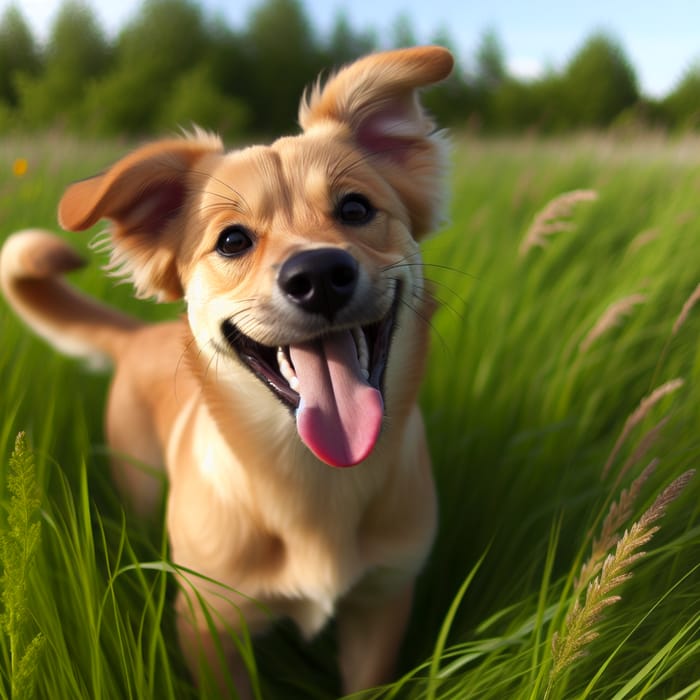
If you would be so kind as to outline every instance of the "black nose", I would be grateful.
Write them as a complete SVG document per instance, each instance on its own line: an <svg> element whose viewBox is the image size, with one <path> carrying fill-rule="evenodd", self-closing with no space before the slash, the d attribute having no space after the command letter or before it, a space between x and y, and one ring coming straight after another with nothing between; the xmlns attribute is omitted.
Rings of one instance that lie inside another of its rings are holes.
<svg viewBox="0 0 700 700"><path fill-rule="evenodd" d="M358 263L349 253L337 248L321 248L301 252L287 259L278 272L278 285L287 298L308 312L319 313L331 320L337 312L349 302L357 285L358 273Z"/></svg>

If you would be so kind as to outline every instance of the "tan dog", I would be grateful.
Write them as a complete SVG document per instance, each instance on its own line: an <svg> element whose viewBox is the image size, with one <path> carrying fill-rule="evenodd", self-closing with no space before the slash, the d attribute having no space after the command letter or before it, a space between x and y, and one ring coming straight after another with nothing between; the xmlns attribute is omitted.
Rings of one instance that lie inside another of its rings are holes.
<svg viewBox="0 0 700 700"><path fill-rule="evenodd" d="M221 644L191 590L183 586L177 602L180 640L191 669L201 681L210 673L223 689L232 675L244 696L251 691L230 630L241 630L241 613L249 629L257 633L270 623L270 615L291 617L309 637L337 613L341 672L346 692L379 684L390 676L410 610L413 582L431 547L436 523L436 503L423 427L416 400L427 349L432 299L425 287L417 242L440 220L445 144L419 105L417 89L447 77L454 61L446 49L427 47L375 54L356 62L312 90L299 109L303 134L226 154L218 138L201 133L142 146L99 176L71 185L60 202L59 221L68 230L85 230L103 218L110 220L112 267L132 280L139 294L187 301L187 320L148 326L86 298L59 278L83 261L58 237L42 231L23 231L10 237L2 250L0 277L6 298L26 323L60 350L84 358L108 357L117 365L106 416L107 435L115 456L113 475L138 512L148 512L159 499L158 480L136 464L166 465L168 478L167 525L174 562L207 578L188 577L209 607Z"/></svg>

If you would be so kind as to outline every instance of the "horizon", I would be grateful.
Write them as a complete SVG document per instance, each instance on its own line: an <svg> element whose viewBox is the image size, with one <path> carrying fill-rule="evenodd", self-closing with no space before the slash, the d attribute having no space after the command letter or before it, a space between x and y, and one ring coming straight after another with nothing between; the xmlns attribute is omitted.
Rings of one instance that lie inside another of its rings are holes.
<svg viewBox="0 0 700 700"><path fill-rule="evenodd" d="M371 0L356 0L350 14L339 0L302 0L301 4L313 28L321 34L326 34L342 11L354 29L375 31L381 45L383 36L390 35L398 19L403 17L409 20L419 42L425 43L442 31L447 31L456 49L462 67L466 69L486 31L495 32L503 48L507 66L512 75L521 79L535 79L549 70L560 71L595 31L604 31L619 42L637 77L640 91L644 96L658 99L666 96L679 84L689 69L700 62L700 42L695 29L700 22L700 4L687 0L670 0L661 7L642 7L630 0L619 0L614 4L600 0L591 0L582 6L563 8L552 0L534 0L526 5L512 0L493 0L485 7L480 3L459 3L454 0L434 0L428 5L417 0L387 0L379 6ZM19 8L39 41L45 40L63 0L0 0L0 13L12 5ZM92 9L105 32L112 38L139 10L142 0L97 0L85 2ZM232 6L224 0L199 0L198 4L208 16L219 16L234 28L244 27L253 9L261 5L262 0L241 0Z"/></svg>

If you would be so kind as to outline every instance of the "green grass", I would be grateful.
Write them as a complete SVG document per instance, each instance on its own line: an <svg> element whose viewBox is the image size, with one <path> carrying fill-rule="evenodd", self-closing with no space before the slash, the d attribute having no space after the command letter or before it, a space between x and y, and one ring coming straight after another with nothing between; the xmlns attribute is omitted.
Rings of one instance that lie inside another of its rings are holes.
<svg viewBox="0 0 700 700"><path fill-rule="evenodd" d="M595 598L577 578L600 533L613 525L620 536L646 513L666 486L697 463L700 452L700 305L674 336L671 327L700 279L700 142L670 142L650 135L628 142L596 137L554 142L457 140L451 186L453 198L450 226L424 244L427 272L443 305L433 321L434 345L422 398L441 502L440 535L419 587L398 683L366 695L378 698L700 698L700 479L691 480L663 517L622 539L631 546L601 570L602 554L597 551L600 613L578 628L570 614L576 597L590 614ZM0 471L5 485L16 434L25 430L34 452L31 475L40 501L25 521L40 524L40 539L23 578L27 612L13 634L4 621L0 638L0 697L21 697L11 650L25 649L37 635L44 640L31 661L35 696L57 698L197 698L177 649L171 605L175 584L169 573L163 528L126 520L107 473L100 417L108 379L58 356L22 329L4 305L0 306ZM82 143L51 137L0 142L0 239L18 227L54 226L56 204L66 183L100 169L124 151L124 143ZM307 648L290 625L281 624L254 648L265 698L330 698L338 694L331 629ZM571 226L521 257L518 250L537 213L558 194L581 189L597 191L597 200L578 203L567 221ZM149 319L172 315L175 310L132 300L128 289L103 278L97 261L74 280L89 291ZM605 477L602 473L629 416L655 388L677 377L685 383L661 399L628 434ZM645 297L583 351L582 342L611 303L636 294ZM583 653L553 675L553 638L565 639L568 629L576 629ZM28 158L29 172L14 178L10 165L16 157ZM659 463L644 485L630 486L653 458ZM617 523L604 518L617 501L628 506ZM17 497L3 489L4 513L18 509ZM655 441L642 457L637 450L660 422ZM14 570L4 557L4 587ZM76 245L85 245L88 237L70 234ZM615 565L631 579L617 582ZM633 503L622 489L638 492ZM660 524L651 542L643 537ZM605 551L616 551L612 536Z"/></svg>

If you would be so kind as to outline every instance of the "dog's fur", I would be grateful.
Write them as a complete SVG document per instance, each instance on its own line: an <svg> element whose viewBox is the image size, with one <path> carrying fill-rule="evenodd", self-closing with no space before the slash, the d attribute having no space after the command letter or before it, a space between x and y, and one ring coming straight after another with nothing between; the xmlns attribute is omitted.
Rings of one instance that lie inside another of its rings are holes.
<svg viewBox="0 0 700 700"><path fill-rule="evenodd" d="M337 613L341 672L346 692L378 684L390 676L410 610L413 581L429 552L436 525L435 495L421 417L415 403L428 343L429 319L433 305L423 277L417 242L441 219L445 143L419 104L416 90L447 77L453 60L444 48L426 47L373 54L347 67L308 93L300 108L301 134L225 154L218 138L201 132L140 147L98 176L70 185L59 204L59 221L66 230L85 230L103 218L109 219L113 269L131 278L140 296L187 300L187 319L148 326L81 295L60 277L83 264L79 256L58 237L39 230L22 231L7 239L0 261L0 281L7 300L29 326L63 352L87 358L110 358L116 367L107 408L106 431L114 456L114 477L137 512L148 513L159 500L159 480L136 464L167 465L167 525L174 562L207 578L189 576L177 599L179 639L194 675L210 673L223 688L230 670L244 694L250 691L229 630L240 630L240 613L253 633L265 628L273 615L291 617L309 637ZM245 336L265 346L317 345L345 329L370 326L395 313L385 378L373 380L383 388L382 433L344 461L353 469L333 469L322 462L300 439L292 411L243 361L234 347ZM341 286L341 299L300 300L303 293L280 282L286 261L318 249L331 268L337 250L351 280L329 281L327 269L318 284ZM189 584L207 601L221 636L219 650Z"/></svg>

